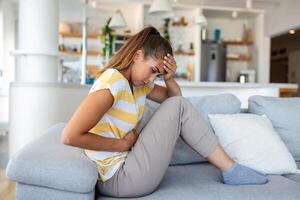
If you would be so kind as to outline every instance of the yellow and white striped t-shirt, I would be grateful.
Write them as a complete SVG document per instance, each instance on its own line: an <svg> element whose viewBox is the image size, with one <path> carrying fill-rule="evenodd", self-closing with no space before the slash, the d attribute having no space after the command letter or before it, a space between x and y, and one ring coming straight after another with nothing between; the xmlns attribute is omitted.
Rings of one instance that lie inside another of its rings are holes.
<svg viewBox="0 0 300 200"><path fill-rule="evenodd" d="M146 95L155 87L153 82L147 85L139 87L132 86L133 88L133 94L128 81L117 69L109 68L102 73L99 78L95 81L90 90L89 93L90 94L101 89L109 89L113 96L114 100L112 107L105 113L101 119L89 132L94 134L112 138L116 138L121 139L130 131L135 128L139 121L143 117ZM93 161L95 162L99 172L98 180L102 180L103 182L111 178L124 161L129 151L123 152L95 151L84 149L85 154Z"/></svg>

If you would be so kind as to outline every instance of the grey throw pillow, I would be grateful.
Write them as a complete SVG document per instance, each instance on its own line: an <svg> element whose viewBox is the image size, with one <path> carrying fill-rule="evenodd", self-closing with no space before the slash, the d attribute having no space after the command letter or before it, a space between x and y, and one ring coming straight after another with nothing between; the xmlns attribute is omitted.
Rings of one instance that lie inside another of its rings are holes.
<svg viewBox="0 0 300 200"><path fill-rule="evenodd" d="M211 128L208 118L208 114L218 114L216 113L225 114L230 114L239 113L241 104L240 100L235 96L231 94L221 94L217 95L197 96L188 97L184 97L191 102L191 103L203 118L207 121L208 124ZM185 143L181 137L179 137L174 150L170 165L187 164L205 162L207 162L207 159L203 157L193 150L189 145ZM144 114L137 127L139 133L153 115L155 111L161 105L157 103L146 98L145 109Z"/></svg>
<svg viewBox="0 0 300 200"><path fill-rule="evenodd" d="M271 121L275 129L278 133L283 141L284 142L296 161L300 161L300 98L293 97L289 98L270 97L257 95L253 95L248 100L248 109L250 113L258 114L259 115L266 114Z"/></svg>

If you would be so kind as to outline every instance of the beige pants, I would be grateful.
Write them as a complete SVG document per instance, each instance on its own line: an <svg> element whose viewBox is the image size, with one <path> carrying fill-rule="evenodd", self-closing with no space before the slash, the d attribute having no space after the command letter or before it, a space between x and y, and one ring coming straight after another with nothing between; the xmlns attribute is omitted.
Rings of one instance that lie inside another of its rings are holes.
<svg viewBox="0 0 300 200"><path fill-rule="evenodd" d="M217 137L210 128L207 123L188 100L181 96L175 96L167 99L161 104L155 112L152 117L141 131L135 144L129 152L124 163L112 178L104 182L98 181L96 188L97 192L104 196L121 197L138 197L146 195L152 192L157 188L163 177L169 165L177 139L181 135L183 140L196 151L204 157L208 157L216 148L219 142Z"/></svg>

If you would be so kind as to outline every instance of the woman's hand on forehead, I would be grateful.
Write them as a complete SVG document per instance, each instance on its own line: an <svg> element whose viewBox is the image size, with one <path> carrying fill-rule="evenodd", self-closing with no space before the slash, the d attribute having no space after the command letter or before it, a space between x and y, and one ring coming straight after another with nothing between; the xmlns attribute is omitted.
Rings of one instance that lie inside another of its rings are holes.
<svg viewBox="0 0 300 200"><path fill-rule="evenodd" d="M163 62L165 71L166 71L166 75L164 76L164 80L167 80L173 77L176 71L177 67L176 62L173 56L169 54L168 53L166 57L165 55Z"/></svg>

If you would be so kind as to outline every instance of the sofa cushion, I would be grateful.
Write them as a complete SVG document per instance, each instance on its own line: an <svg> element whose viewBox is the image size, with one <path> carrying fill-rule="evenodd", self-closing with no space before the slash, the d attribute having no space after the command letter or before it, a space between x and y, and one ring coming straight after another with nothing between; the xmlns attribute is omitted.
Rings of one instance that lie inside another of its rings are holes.
<svg viewBox="0 0 300 200"><path fill-rule="evenodd" d="M94 163L91 161L83 154L82 149L62 144L60 139L62 131L66 123L59 123L49 128L40 136L22 147L19 151L15 153L9 161L6 170L6 175L8 179L31 185L42 186L62 190L80 193L89 193L93 190L97 181L98 171Z"/></svg>
<svg viewBox="0 0 300 200"><path fill-rule="evenodd" d="M209 163L202 163L198 164L169 166L164 177L157 189L152 193L143 197L137 198L140 200L150 200L154 199L167 200L186 200L190 199L205 200L231 200L235 199L250 200L281 200L285 199L294 200L298 200L300 196L300 184L294 181L279 175L267 175L269 182L261 185L228 185L221 182L221 172L214 166ZM111 200L117 198L107 197L96 192L96 200ZM125 198L129 200L134 198Z"/></svg>
<svg viewBox="0 0 300 200"><path fill-rule="evenodd" d="M198 96L184 97L190 101L197 111L200 113L210 126L207 115L210 114L220 113L223 114L231 114L240 112L240 108L241 104L240 100L235 96L231 94L223 93L225 94L212 95L202 96ZM195 163L206 162L208 160L200 155L185 143L180 136L177 143L176 143L174 152L171 160L170 165L186 164ZM153 114L160 104L157 103L146 98L145 109L144 114L137 127L139 133L145 125L149 120Z"/></svg>
<svg viewBox="0 0 300 200"><path fill-rule="evenodd" d="M248 99L249 112L256 114L263 115L261 114L266 114L271 121L276 131L277 131L296 161L300 161L300 102L300 98L294 98L296 97L288 98L269 97L265 96L256 95L252 96Z"/></svg>
<svg viewBox="0 0 300 200"><path fill-rule="evenodd" d="M300 185L300 174L285 174L287 175L282 175L285 177L291 180L293 180L299 183ZM298 168L300 168L300 162L296 162Z"/></svg>
<svg viewBox="0 0 300 200"><path fill-rule="evenodd" d="M71 200L94 200L95 198L95 190L92 191L88 193L80 193L54 189L53 188L43 187L32 185L20 183L18 183L17 186L17 199L20 200Z"/></svg>
<svg viewBox="0 0 300 200"><path fill-rule="evenodd" d="M284 143L280 138L278 134L274 129L271 122L266 115L259 115L248 113L239 113L235 114L209 114L209 118L215 133L218 137L221 145L229 156L237 162L248 167L263 173L270 174L279 174L300 173L300 172L297 168L296 162Z"/></svg>

